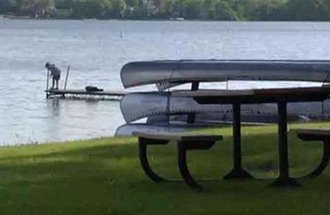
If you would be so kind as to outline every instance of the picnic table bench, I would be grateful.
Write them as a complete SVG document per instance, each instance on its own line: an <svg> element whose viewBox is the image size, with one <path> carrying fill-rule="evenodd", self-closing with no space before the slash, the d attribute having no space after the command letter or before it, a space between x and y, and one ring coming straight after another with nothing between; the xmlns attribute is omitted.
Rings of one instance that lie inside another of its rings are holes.
<svg viewBox="0 0 330 215"><path fill-rule="evenodd" d="M330 129L296 129L294 130L297 134L298 138L305 141L322 141L323 143L323 155L320 164L313 171L306 175L309 177L314 177L320 175L328 165L330 154Z"/></svg>
<svg viewBox="0 0 330 215"><path fill-rule="evenodd" d="M151 168L148 160L147 149L148 145L165 145L172 141L177 143L177 163L179 171L182 177L187 184L191 187L195 189L200 189L202 188L194 179L190 173L187 164L187 151L192 150L208 150L218 141L222 140L224 138L220 135L206 135L202 134L182 133L151 133L133 132L133 135L138 137L139 141L139 157L141 165L144 171L149 178L155 182L167 181L165 179L155 173Z"/></svg>

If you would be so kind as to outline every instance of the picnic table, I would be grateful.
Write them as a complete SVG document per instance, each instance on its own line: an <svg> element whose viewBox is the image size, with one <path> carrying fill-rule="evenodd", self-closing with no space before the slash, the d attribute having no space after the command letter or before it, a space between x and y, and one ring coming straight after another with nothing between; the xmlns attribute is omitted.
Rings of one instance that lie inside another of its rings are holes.
<svg viewBox="0 0 330 215"><path fill-rule="evenodd" d="M173 127L170 123L170 115L175 114L188 114L188 119L184 127L195 125L195 113L211 113L212 110L217 115L220 111L215 111L216 104L232 105L233 123L233 170L226 175L225 179L254 178L251 174L242 167L241 138L241 105L273 103L277 103L278 133L279 176L272 184L276 186L294 186L298 185L295 179L291 178L289 172L287 125L287 104L297 102L320 102L329 97L330 87L326 85L330 83L330 61L316 60L212 60L197 60L151 61L129 62L121 68L121 80L125 88L156 84L158 91L147 94L129 94L121 101L121 108L127 117L126 124L120 127L117 131L140 131L144 129L144 133L138 135L140 144L140 157L145 171L155 180L161 179L154 175L147 164L144 145L154 145L168 142L173 137L167 134L167 130L171 133L175 132ZM320 87L313 87L237 90L201 90L198 85L204 83L225 82L229 80L240 81L277 81L318 82ZM298 137L305 140L322 140L324 144L324 151L322 161L311 175L318 175L323 171L330 158L330 133L324 134L320 137L309 133L299 133ZM150 117L161 114L166 116L166 133L160 127L146 123L141 126L130 122L130 119L135 119L139 117ZM191 177L187 169L179 167L183 177L188 184L193 187L199 187ZM169 92L163 92L178 85L191 83L192 87L188 90L176 90ZM137 103L135 99L146 99L143 111L131 111ZM187 139L187 135L174 134L178 146L182 146L182 138ZM195 148L200 136L194 136L193 140L183 144ZM180 105L176 108L171 109L170 101L176 101L175 103ZM220 138L212 136L207 146L211 146L213 142L212 138ZM150 102L148 98L156 98L157 106L154 101ZM178 160L185 161L182 157L179 152ZM205 149L204 146L198 145L197 149ZM189 102L181 102L192 100L195 105ZM166 95L166 100L159 99ZM161 131L154 135L154 130ZM166 135L159 135L165 133Z"/></svg>
<svg viewBox="0 0 330 215"><path fill-rule="evenodd" d="M329 96L330 90L330 86L324 86L322 87L312 87L288 88L266 89L238 90L203 90L191 91L181 90L172 92L172 96L181 97L192 97L197 102L201 104L231 104L233 109L233 156L234 166L231 172L226 175L224 179L245 178L253 178L251 174L246 171L242 166L241 143L241 104L248 104L276 103L278 108L278 142L279 164L279 177L271 184L275 186L295 186L299 185L297 181L290 177L289 170L287 126L287 103L292 102L303 102L324 101Z"/></svg>

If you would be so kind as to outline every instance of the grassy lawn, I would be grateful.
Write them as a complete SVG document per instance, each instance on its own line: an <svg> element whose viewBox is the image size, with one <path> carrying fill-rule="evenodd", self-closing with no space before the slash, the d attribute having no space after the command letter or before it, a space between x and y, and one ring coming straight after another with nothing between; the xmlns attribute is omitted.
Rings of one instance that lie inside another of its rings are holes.
<svg viewBox="0 0 330 215"><path fill-rule="evenodd" d="M305 214L328 214L330 210L330 167L319 178L298 180L304 186L297 188L283 189L270 187L273 178L277 176L277 126L264 126L260 127L244 127L242 132L243 150L243 164L253 175L265 179L252 181L225 181L221 179L232 167L231 150L231 127L206 131L212 133L219 133L224 135L224 141L220 142L209 151L201 151L191 152L188 158L192 173L197 178L212 178L220 180L216 182L201 182L206 189L202 192L193 191L181 182L176 182L157 184L150 181L141 170L137 156L137 140L133 138L113 138L70 142L63 144L51 144L8 147L0 148L0 215L30 214L51 215L57 214L78 215L88 214L93 215L118 214L256 214L265 215L274 214L278 215ZM322 147L321 143L305 143L297 139L293 132L289 134L291 172L295 176L304 175L317 165L321 157ZM155 146L150 150L152 166L165 177L175 178L179 177L176 167L176 156L175 144L165 146ZM306 127L330 127L330 123L291 124L289 128Z"/></svg>

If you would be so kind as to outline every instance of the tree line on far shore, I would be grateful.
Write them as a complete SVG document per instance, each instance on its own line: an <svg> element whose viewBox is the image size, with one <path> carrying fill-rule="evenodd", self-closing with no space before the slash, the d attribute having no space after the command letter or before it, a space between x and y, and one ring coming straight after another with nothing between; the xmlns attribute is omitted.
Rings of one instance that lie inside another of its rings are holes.
<svg viewBox="0 0 330 215"><path fill-rule="evenodd" d="M179 19L214 20L259 20L266 21L270 20L315 21L330 21L330 0L0 0L0 14L11 16L24 16L36 18L56 18L89 19L93 18L100 19Z"/></svg>

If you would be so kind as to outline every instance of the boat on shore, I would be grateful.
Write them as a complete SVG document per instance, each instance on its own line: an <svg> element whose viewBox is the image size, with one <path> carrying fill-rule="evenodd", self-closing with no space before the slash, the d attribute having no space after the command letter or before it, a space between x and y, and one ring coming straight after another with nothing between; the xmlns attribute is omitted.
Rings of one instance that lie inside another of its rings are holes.
<svg viewBox="0 0 330 215"><path fill-rule="evenodd" d="M185 21L185 18L181 17L170 17L170 21Z"/></svg>

